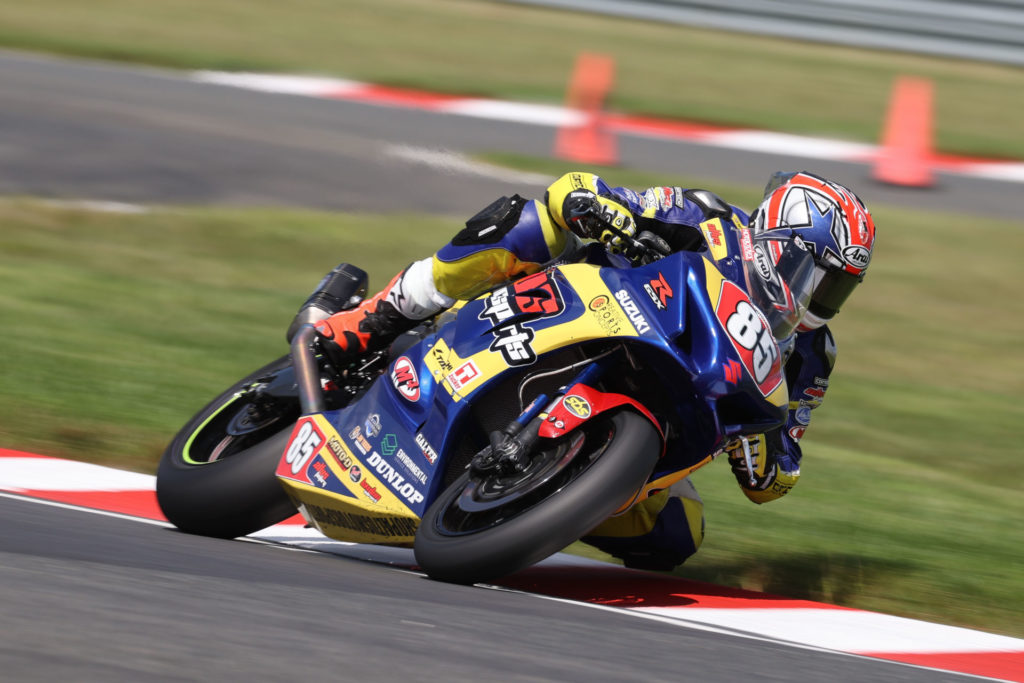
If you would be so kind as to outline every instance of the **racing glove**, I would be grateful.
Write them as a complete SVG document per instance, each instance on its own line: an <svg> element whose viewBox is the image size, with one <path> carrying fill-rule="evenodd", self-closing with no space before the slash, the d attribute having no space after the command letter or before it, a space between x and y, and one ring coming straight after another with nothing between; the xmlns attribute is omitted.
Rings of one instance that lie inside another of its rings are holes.
<svg viewBox="0 0 1024 683"><path fill-rule="evenodd" d="M607 245L610 251L618 254L624 247L623 235L633 237L636 232L635 222L629 209L613 198L598 195L588 189L579 189L569 193L566 197L561 208L561 213L567 225L572 231L581 236L596 239Z"/></svg>
<svg viewBox="0 0 1024 683"><path fill-rule="evenodd" d="M799 469L792 471L785 471L780 467L775 454L783 450L781 429L770 432L736 439L726 446L726 451L732 471L745 495L753 502L760 504L780 498L789 492L797 482L800 474Z"/></svg>

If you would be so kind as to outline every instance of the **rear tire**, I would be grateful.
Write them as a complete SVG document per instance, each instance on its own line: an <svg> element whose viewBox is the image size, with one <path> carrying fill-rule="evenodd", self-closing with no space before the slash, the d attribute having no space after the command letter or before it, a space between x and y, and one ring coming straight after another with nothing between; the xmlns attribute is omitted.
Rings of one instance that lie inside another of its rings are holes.
<svg viewBox="0 0 1024 683"><path fill-rule="evenodd" d="M534 564L580 538L624 504L645 484L661 453L661 436L649 420L627 409L599 416L534 456L534 462L543 461L551 451L550 463L561 461L574 446L572 439L584 429L584 442L568 464L547 465L536 481L507 485L493 477L472 479L469 470L444 491L425 513L416 535L414 547L416 561L431 578L456 583L486 582Z"/></svg>
<svg viewBox="0 0 1024 683"><path fill-rule="evenodd" d="M252 402L243 390L258 380L291 372L291 359L285 356L251 374L223 393L194 416L173 439L163 456L158 469L156 491L159 504L166 517L178 528L189 533L224 538L243 536L282 521L295 513L296 509L275 477L275 471L300 412L298 400L278 399L268 413L260 416L258 423L244 423L244 411ZM241 435L228 434L229 427L237 431L249 430Z"/></svg>

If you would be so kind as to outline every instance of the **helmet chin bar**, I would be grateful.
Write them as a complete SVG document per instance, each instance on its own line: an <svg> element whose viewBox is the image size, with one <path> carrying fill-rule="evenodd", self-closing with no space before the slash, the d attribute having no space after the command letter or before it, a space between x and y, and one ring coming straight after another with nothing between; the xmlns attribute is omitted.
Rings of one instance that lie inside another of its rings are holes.
<svg viewBox="0 0 1024 683"><path fill-rule="evenodd" d="M829 319L823 319L807 310L798 328L799 331L807 331L817 329L821 327L827 323Z"/></svg>

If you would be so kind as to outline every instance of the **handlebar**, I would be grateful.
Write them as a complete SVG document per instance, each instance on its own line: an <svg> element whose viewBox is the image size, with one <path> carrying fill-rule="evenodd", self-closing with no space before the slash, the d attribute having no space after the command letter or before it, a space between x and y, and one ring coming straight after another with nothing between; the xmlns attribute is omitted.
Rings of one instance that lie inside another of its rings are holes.
<svg viewBox="0 0 1024 683"><path fill-rule="evenodd" d="M291 355L296 378L300 404L303 416L325 411L325 404L320 379L320 372L316 357L316 331L312 324L307 323L301 325L291 341Z"/></svg>
<svg viewBox="0 0 1024 683"><path fill-rule="evenodd" d="M665 253L618 228L605 218L598 205L590 211L588 218L600 226L600 231L609 230L621 240L623 247L623 254L630 260L644 265L652 262L666 255ZM631 219L635 222L635 217Z"/></svg>

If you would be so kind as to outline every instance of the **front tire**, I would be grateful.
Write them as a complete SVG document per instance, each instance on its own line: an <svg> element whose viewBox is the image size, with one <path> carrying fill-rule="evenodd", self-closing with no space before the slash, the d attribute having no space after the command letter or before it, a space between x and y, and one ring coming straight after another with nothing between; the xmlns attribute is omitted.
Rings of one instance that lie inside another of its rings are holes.
<svg viewBox="0 0 1024 683"><path fill-rule="evenodd" d="M296 509L277 480L274 474L300 410L297 398L279 397L261 406L262 413L249 410L257 399L253 387L287 379L292 370L290 357L284 356L251 374L220 395L193 417L176 435L163 455L158 469L156 490L158 502L167 519L184 532L222 538L243 536L282 521L295 513Z"/></svg>
<svg viewBox="0 0 1024 683"><path fill-rule="evenodd" d="M490 581L536 563L580 538L628 501L647 480L661 453L661 436L649 420L628 409L600 415L533 456L531 467L539 469L531 482L529 473L522 475L519 482L502 481L500 476L474 477L467 471L430 506L420 523L414 545L416 562L431 578L456 583L473 583Z"/></svg>

